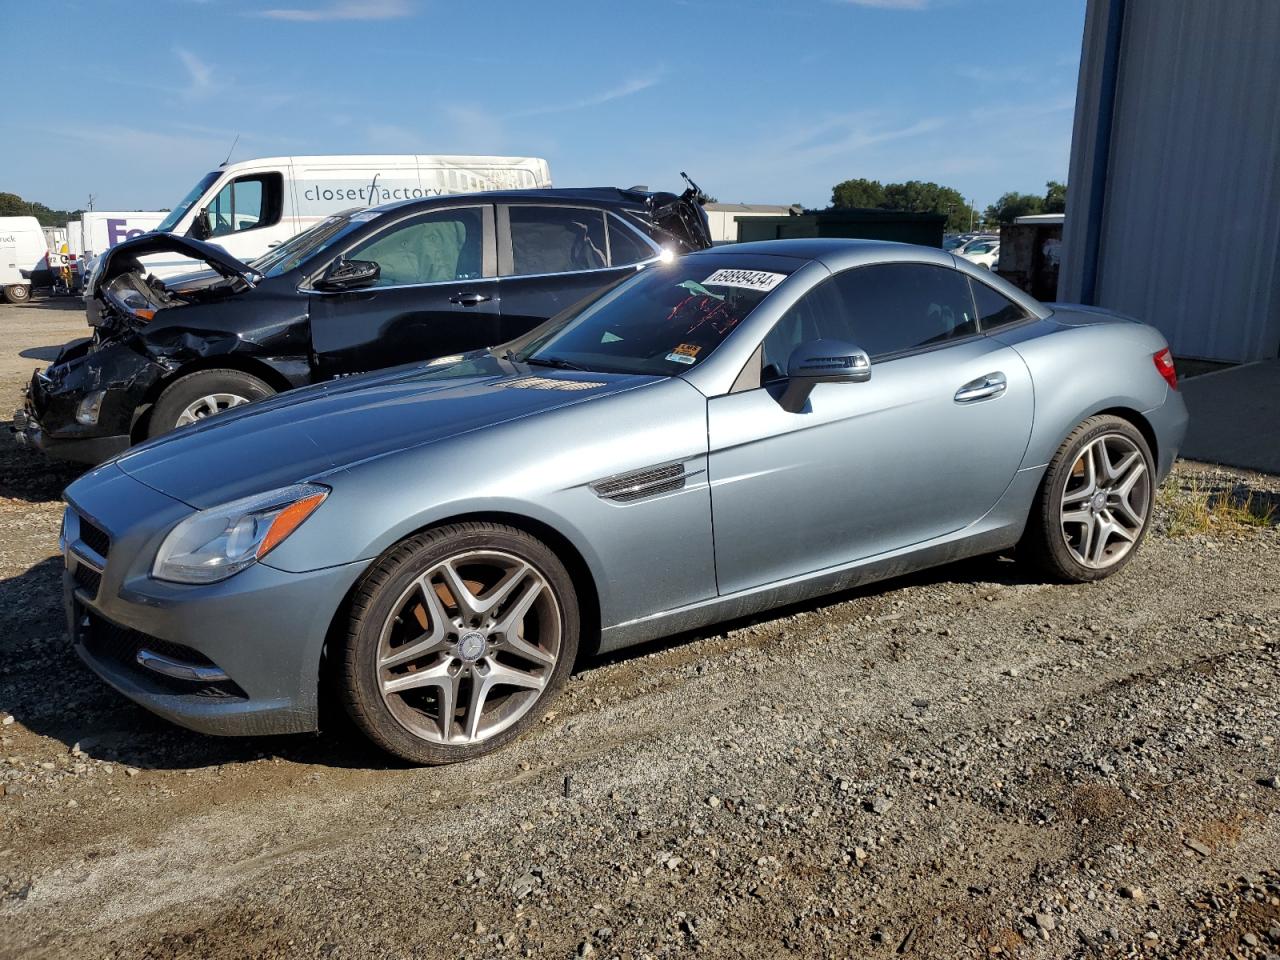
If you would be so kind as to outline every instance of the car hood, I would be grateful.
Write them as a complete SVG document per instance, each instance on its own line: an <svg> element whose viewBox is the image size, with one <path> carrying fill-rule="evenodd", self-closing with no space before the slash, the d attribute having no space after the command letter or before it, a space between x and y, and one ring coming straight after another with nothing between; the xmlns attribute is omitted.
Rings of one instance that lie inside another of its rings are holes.
<svg viewBox="0 0 1280 960"><path fill-rule="evenodd" d="M156 254L173 253L206 263L218 275L225 278L240 278L251 286L261 279L261 275L251 267L234 257L218 246L194 239L166 233L149 233L118 244L103 254L97 266L89 296L95 296L103 284L126 272L145 269L139 261L142 257Z"/></svg>
<svg viewBox="0 0 1280 960"><path fill-rule="evenodd" d="M662 379L653 377L554 370L501 360L486 353L450 363L419 364L305 388L219 415L205 423L182 428L124 453L116 462L123 471L156 490L201 509L274 488L342 471L361 462L564 406L589 402Z"/></svg>

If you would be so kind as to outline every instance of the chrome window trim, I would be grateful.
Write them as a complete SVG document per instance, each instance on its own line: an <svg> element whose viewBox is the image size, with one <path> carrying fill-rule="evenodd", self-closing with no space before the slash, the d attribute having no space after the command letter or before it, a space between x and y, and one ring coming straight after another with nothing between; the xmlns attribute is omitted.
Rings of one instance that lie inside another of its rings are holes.
<svg viewBox="0 0 1280 960"><path fill-rule="evenodd" d="M363 287L350 290L338 290L328 291L307 287L298 287L298 292L303 294L323 296L356 294L409 289L418 289L428 287L444 287L465 284L493 283L502 278L496 277L482 277L473 279L461 280L433 281L414 284L399 284L395 285Z"/></svg>

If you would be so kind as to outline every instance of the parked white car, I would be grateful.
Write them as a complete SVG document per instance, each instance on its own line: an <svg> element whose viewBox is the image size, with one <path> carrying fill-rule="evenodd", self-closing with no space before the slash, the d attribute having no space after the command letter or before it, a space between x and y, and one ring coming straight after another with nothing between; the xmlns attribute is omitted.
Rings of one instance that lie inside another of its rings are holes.
<svg viewBox="0 0 1280 960"><path fill-rule="evenodd" d="M959 256L979 266L989 270L994 269L998 263L999 257L1000 244L998 240L984 240L979 242L972 242L957 252Z"/></svg>

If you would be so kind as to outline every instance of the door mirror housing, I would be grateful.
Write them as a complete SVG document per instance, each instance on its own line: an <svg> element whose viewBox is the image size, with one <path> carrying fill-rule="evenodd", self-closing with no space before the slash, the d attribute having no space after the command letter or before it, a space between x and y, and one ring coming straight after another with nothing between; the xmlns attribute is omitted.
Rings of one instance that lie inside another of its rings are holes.
<svg viewBox="0 0 1280 960"><path fill-rule="evenodd" d="M868 381L871 376L871 362L865 351L844 341L820 339L804 342L794 349L789 358L787 370L788 384L780 402L786 411L796 413L803 411L813 387L820 383L852 383Z"/></svg>
<svg viewBox="0 0 1280 960"><path fill-rule="evenodd" d="M190 233L197 240L207 240L212 234L209 218L209 209L206 207L198 210L191 224Z"/></svg>
<svg viewBox="0 0 1280 960"><path fill-rule="evenodd" d="M343 291L367 287L376 283L380 276L380 265L373 261L339 259L333 262L315 284L318 289L328 291Z"/></svg>

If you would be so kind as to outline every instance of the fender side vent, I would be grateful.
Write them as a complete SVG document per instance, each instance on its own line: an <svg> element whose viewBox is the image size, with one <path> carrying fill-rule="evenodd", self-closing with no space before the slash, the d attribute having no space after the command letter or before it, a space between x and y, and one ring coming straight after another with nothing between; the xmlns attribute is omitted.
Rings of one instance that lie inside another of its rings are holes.
<svg viewBox="0 0 1280 960"><path fill-rule="evenodd" d="M682 489L686 485L687 474L684 463L672 463L642 469L601 479L592 483L591 488L600 498L622 503L626 503Z"/></svg>

